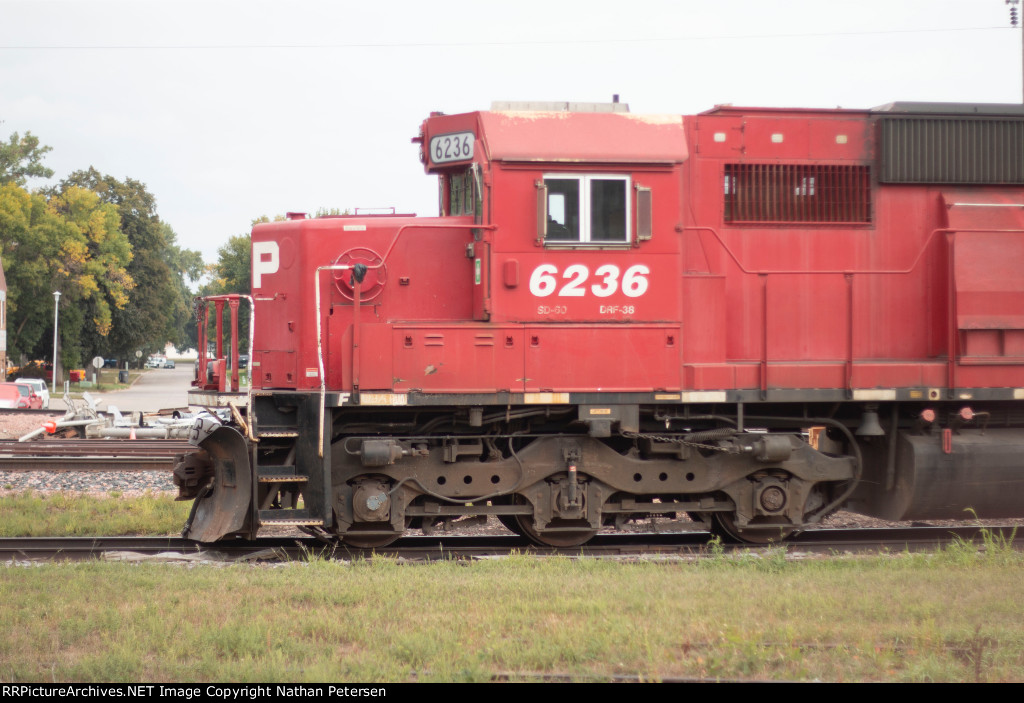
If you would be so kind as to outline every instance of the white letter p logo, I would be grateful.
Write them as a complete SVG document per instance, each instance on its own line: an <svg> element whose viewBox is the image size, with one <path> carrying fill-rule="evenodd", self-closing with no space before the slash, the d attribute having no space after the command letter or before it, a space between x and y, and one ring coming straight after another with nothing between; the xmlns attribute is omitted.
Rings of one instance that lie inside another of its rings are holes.
<svg viewBox="0 0 1024 703"><path fill-rule="evenodd" d="M269 274L276 273L279 269L279 247L277 241L259 241L252 243L252 273L254 289L262 287L261 279L263 274Z"/></svg>

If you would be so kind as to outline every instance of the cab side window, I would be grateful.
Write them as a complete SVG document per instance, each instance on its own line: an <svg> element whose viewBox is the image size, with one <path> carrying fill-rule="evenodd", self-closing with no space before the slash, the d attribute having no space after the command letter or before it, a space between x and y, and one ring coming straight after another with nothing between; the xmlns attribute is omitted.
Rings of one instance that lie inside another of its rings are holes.
<svg viewBox="0 0 1024 703"><path fill-rule="evenodd" d="M544 178L547 189L547 239L553 241L580 242L580 183L578 179Z"/></svg>
<svg viewBox="0 0 1024 703"><path fill-rule="evenodd" d="M629 176L597 175L546 174L541 185L541 200L539 204L544 210L542 219L539 223L542 239L554 243L565 243L596 244L609 243L622 244L630 242Z"/></svg>
<svg viewBox="0 0 1024 703"><path fill-rule="evenodd" d="M439 213L443 216L477 215L481 205L479 189L476 185L473 167L463 170L441 175L439 182L440 187L439 196Z"/></svg>

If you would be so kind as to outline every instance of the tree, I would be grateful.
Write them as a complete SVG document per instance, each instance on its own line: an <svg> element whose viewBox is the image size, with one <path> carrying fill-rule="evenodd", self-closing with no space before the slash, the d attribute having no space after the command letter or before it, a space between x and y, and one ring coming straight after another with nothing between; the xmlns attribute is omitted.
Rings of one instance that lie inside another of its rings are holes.
<svg viewBox="0 0 1024 703"><path fill-rule="evenodd" d="M159 350L169 341L179 344L185 341L185 323L190 314L186 278L197 279L201 265L201 256L196 252L179 248L172 228L160 221L156 211L156 200L143 183L129 178L122 181L89 168L72 174L58 186L59 193L73 187L87 188L116 208L120 221L120 227L131 246L133 257L127 271L136 284L129 296L129 304L112 312L112 330L103 352L126 357L136 350L147 352Z"/></svg>
<svg viewBox="0 0 1024 703"><path fill-rule="evenodd" d="M148 351L161 348L168 340L182 345L191 311L189 284L198 280L203 268L200 253L178 247L174 230L160 220L156 212L156 200L143 183L129 178L122 181L91 168L73 173L56 186L32 194L23 188L27 178L52 176L54 172L41 164L43 156L51 150L28 131L23 137L13 133L8 143L0 141L0 254L6 267L8 287L8 346L11 356L38 358L51 354L52 291L61 291L61 355L65 366L78 366L93 356L114 354L125 356L137 349Z"/></svg>
<svg viewBox="0 0 1024 703"><path fill-rule="evenodd" d="M12 182L0 186L0 249L8 288L7 299L7 340L9 358L14 359L31 356L38 359L37 348L47 329L52 332L52 293L58 283L49 263L57 259L59 251L58 238L59 220L49 209L43 195L29 193Z"/></svg>
<svg viewBox="0 0 1024 703"><path fill-rule="evenodd" d="M42 165L41 160L46 153L53 149L48 146L40 146L38 138L28 132L22 137L15 131L7 143L0 142L0 184L12 183L19 186L24 186L27 178L32 177L48 178L53 176L53 170Z"/></svg>
<svg viewBox="0 0 1024 703"><path fill-rule="evenodd" d="M206 271L200 252L179 248L176 242L177 236L169 224L163 223L163 233L166 246L164 253L164 258L172 274L176 293L174 298L169 301L167 339L180 349L196 347L195 324L193 318L193 294L188 282L195 284Z"/></svg>
<svg viewBox="0 0 1024 703"><path fill-rule="evenodd" d="M112 331L114 314L125 309L136 283L128 272L133 256L132 248L126 236L119 228L119 217L115 207L101 201L96 193L73 185L49 200L49 207L63 217L66 229L61 239L60 258L57 262L57 273L67 279L65 293L68 297L61 323L62 359L67 367L82 366L88 360L104 351Z"/></svg>
<svg viewBox="0 0 1024 703"><path fill-rule="evenodd" d="M42 193L29 193L12 182L0 187L0 242L8 285L8 346L11 357L44 358L52 354L52 292L61 291L61 358L66 367L78 366L93 353L100 340L110 333L113 312L125 306L134 283L126 268L132 257L130 244L119 230L116 209L88 190L72 187L48 200Z"/></svg>
<svg viewBox="0 0 1024 703"><path fill-rule="evenodd" d="M234 293L251 294L251 238L249 234L231 236L226 244L218 249L218 261L215 267L215 280L219 293Z"/></svg>

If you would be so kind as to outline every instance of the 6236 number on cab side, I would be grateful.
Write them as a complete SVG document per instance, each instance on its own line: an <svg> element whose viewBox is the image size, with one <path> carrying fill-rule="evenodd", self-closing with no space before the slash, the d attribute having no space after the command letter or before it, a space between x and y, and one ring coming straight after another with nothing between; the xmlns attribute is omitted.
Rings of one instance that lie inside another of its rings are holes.
<svg viewBox="0 0 1024 703"><path fill-rule="evenodd" d="M645 294L648 289L648 277L650 270L646 265L638 264L629 267L623 272L614 264L605 264L598 267L593 273L593 280L589 268L582 264L574 264L569 266L559 275L558 267L552 264L541 264L535 268L530 277L529 288L531 294L537 297L545 297L556 294L561 297L584 297L589 293L597 297L603 298L611 296L620 290L627 297L636 298Z"/></svg>
<svg viewBox="0 0 1024 703"><path fill-rule="evenodd" d="M473 158L475 135L471 132L462 132L431 137L429 150L432 162L436 164L461 161L467 161Z"/></svg>

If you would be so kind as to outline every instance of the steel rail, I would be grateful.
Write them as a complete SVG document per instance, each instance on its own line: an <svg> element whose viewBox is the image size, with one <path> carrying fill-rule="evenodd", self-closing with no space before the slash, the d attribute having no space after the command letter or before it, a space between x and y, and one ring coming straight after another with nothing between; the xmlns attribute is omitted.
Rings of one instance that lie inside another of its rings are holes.
<svg viewBox="0 0 1024 703"><path fill-rule="evenodd" d="M53 440L38 440L34 442L19 442L15 440L0 440L0 456L128 456L142 454L166 456L194 451L198 451L198 447L183 440L175 439L55 439Z"/></svg>
<svg viewBox="0 0 1024 703"><path fill-rule="evenodd" d="M173 457L163 456L123 456L117 457L105 456L101 457L87 456L63 457L31 456L5 457L0 455L0 472L57 472L61 473L80 472L98 473L105 472L173 471L174 464Z"/></svg>
<svg viewBox="0 0 1024 703"><path fill-rule="evenodd" d="M116 439L88 439L72 440L45 440L22 443L15 440L0 440L0 457L13 456L36 456L59 457L88 456L126 456L147 455L172 457L176 454L198 451L197 447L183 440L144 439L140 440Z"/></svg>
<svg viewBox="0 0 1024 703"><path fill-rule="evenodd" d="M14 440L0 442L0 471L96 472L111 471L172 471L176 455L196 452L198 448L186 442L178 440L91 440L56 440L21 443Z"/></svg>
<svg viewBox="0 0 1024 703"><path fill-rule="evenodd" d="M7 415L18 415L23 414L27 415L52 416L59 416L63 417L67 412L51 408L0 408L0 416Z"/></svg>
<svg viewBox="0 0 1024 703"><path fill-rule="evenodd" d="M423 561L499 557L515 552L546 556L565 556L598 558L707 557L716 552L710 534L702 532L602 534L583 547L567 548L536 547L520 536L426 536L406 537L385 548L359 549L306 537L279 537L251 540L228 540L208 544L176 537L148 537L0 538L0 560L94 559L113 552L129 552L141 555L163 555L169 560L181 559L221 561L230 560L304 560L314 555L334 559L367 558L375 555ZM923 551L960 540L980 544L987 538L1006 542L1018 549L1024 548L1024 536L1012 527L957 526L953 527L842 529L821 529L811 530L775 546L722 545L727 552L762 552L773 549L799 553L814 552L830 555L840 550L845 553L874 553L884 550Z"/></svg>

